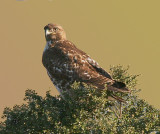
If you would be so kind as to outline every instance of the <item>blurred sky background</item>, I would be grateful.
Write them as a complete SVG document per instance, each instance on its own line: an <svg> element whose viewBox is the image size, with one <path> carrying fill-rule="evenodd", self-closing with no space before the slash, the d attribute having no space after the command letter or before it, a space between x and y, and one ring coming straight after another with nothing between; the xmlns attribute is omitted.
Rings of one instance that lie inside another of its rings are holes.
<svg viewBox="0 0 160 134"><path fill-rule="evenodd" d="M43 29L45 25L52 22L62 25L67 34L67 38L77 45L76 46L84 51L99 63L105 70L109 70L110 65L116 65L120 64L125 66L130 65L130 74L141 74L137 87L143 90L139 94L140 97L144 99L157 108L160 108L160 81L159 77L160 73L160 0L136 0L132 1L126 0L103 0L99 1L87 0L1 0L0 3L0 116L5 107L11 107L16 104L22 104L26 89L34 89L39 94L43 96L45 95L46 91L51 90L53 95L58 94L55 88L52 84L41 61L43 51L45 44L44 31Z"/></svg>

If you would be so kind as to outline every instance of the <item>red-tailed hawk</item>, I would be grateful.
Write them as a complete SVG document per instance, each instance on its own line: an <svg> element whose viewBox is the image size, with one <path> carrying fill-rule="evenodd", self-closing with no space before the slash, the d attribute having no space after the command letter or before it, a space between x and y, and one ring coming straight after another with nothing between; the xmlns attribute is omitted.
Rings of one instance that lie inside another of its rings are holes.
<svg viewBox="0 0 160 134"><path fill-rule="evenodd" d="M99 66L97 62L92 59L91 57L81 50L77 48L74 44L66 39L66 35L64 30L63 29L60 25L53 24L49 24L44 27L45 33L46 42L47 42L44 50L42 60L43 64L46 69L49 76L51 80L59 92L62 93L63 91L67 91L70 92L71 87L70 87L75 81L77 82L81 82L95 86L98 90L104 89L106 84L107 84L107 88L109 91L124 92L128 92L130 91L126 88L124 83L118 82L112 79L110 75L103 69ZM111 96L114 97L116 96Z"/></svg>

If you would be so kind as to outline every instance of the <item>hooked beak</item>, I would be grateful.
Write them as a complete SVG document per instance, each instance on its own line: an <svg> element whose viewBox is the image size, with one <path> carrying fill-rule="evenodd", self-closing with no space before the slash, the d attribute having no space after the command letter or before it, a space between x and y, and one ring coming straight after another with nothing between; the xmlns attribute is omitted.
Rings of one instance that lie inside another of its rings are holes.
<svg viewBox="0 0 160 134"><path fill-rule="evenodd" d="M53 31L48 30L50 29L46 29L45 34L46 36L51 34L55 35L56 33Z"/></svg>

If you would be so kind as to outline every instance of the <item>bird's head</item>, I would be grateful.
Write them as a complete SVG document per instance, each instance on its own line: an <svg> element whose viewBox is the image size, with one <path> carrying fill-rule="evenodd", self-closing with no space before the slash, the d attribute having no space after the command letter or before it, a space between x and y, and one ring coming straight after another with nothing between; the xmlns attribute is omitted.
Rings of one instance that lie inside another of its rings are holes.
<svg viewBox="0 0 160 134"><path fill-rule="evenodd" d="M61 40L65 40L66 39L66 35L64 30L61 26L56 24L50 24L52 23L49 24L44 27L45 33L46 42L47 41L52 41L52 42Z"/></svg>

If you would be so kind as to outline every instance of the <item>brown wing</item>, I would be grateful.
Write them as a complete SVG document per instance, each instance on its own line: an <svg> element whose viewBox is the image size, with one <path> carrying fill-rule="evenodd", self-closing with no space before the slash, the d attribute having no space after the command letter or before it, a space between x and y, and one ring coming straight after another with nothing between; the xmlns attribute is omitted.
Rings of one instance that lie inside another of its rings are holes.
<svg viewBox="0 0 160 134"><path fill-rule="evenodd" d="M51 48L44 52L42 62L43 60L43 65L46 67L47 71L57 79L61 79L72 82L77 81L84 82L88 84L91 84L95 86L100 89L103 89L105 84L107 83L108 85L108 89L114 91L118 91L122 92L123 91L122 89L118 89L116 86L112 86L115 82L107 72L100 67L99 67L98 63L97 63L92 59L84 52L75 47L75 45L69 41L63 41L56 44Z"/></svg>
<svg viewBox="0 0 160 134"><path fill-rule="evenodd" d="M90 79L90 77L96 77L95 69L87 62L87 54L80 50L75 47L72 42L66 41L62 41L64 42L59 42L49 49L43 53L43 57L42 60L43 64L46 68L49 73L55 75L53 76L59 78L64 79L78 81L86 81Z"/></svg>

